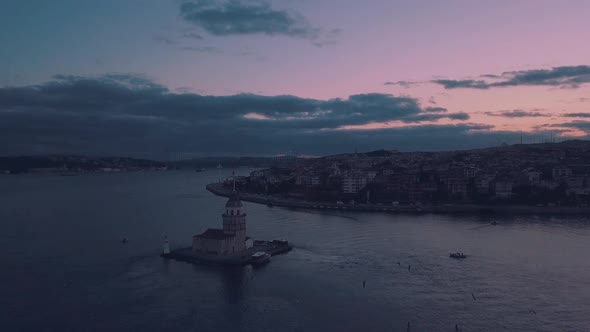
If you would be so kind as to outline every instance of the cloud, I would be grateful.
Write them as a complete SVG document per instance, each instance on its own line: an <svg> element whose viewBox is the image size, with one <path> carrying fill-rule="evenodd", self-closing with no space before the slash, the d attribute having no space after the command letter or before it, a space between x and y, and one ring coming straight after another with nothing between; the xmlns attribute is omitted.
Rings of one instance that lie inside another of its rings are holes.
<svg viewBox="0 0 590 332"><path fill-rule="evenodd" d="M468 88L477 89L489 89L491 85L482 80L458 80L438 79L431 82L442 85L446 89Z"/></svg>
<svg viewBox="0 0 590 332"><path fill-rule="evenodd" d="M160 43L168 45L173 45L177 44L177 42L167 37L156 35L151 37L153 38L152 39L157 42Z"/></svg>
<svg viewBox="0 0 590 332"><path fill-rule="evenodd" d="M438 113L422 114L400 120L407 123L430 121L434 121L446 118L448 119L465 121L470 118L468 114L463 112L457 112L459 113L442 114Z"/></svg>
<svg viewBox="0 0 590 332"><path fill-rule="evenodd" d="M576 121L566 122L568 123L551 124L547 125L547 127L558 128L562 128L571 129L584 132L586 135L590 135L590 121L578 120L574 120Z"/></svg>
<svg viewBox="0 0 590 332"><path fill-rule="evenodd" d="M405 88L409 88L420 84L423 82L411 81L397 81L395 82L385 82L384 85L397 85Z"/></svg>
<svg viewBox="0 0 590 332"><path fill-rule="evenodd" d="M590 113L585 113L581 112L583 113L566 113L561 116L566 117L571 117L586 118L590 118Z"/></svg>
<svg viewBox="0 0 590 332"><path fill-rule="evenodd" d="M548 86L564 88L577 88L582 85L590 82L590 66L583 65L577 66L568 66L554 67L550 69L541 69L506 72L499 76L495 75L481 75L480 77L488 78L494 80L473 80L469 79L465 80L437 79L431 82L441 85L446 89L470 88L471 89L486 89L498 87L525 86Z"/></svg>
<svg viewBox="0 0 590 332"><path fill-rule="evenodd" d="M223 49L211 46L184 46L179 48L180 50L190 52L207 53L219 55L236 56L254 56L260 60L266 59L262 56L256 55L249 51L245 50L235 50Z"/></svg>
<svg viewBox="0 0 590 332"><path fill-rule="evenodd" d="M99 155L124 155L154 158L168 158L172 154L272 154L294 149L309 154L324 154L346 152L357 148L361 150L384 148L432 150L476 147L495 143L491 126L466 123L469 114L460 112L454 113L442 108L422 108L414 98L375 93L353 95L346 98L322 100L285 95L269 96L242 94L227 96L205 96L181 90L177 94L141 75L110 74L96 78L61 75L44 84L0 88L0 154L71 153ZM343 130L347 126L371 125L377 123L400 123L400 128Z"/></svg>
<svg viewBox="0 0 590 332"><path fill-rule="evenodd" d="M200 40L204 40L204 36L203 38L201 35L194 32L186 32L182 34L182 37L190 39Z"/></svg>
<svg viewBox="0 0 590 332"><path fill-rule="evenodd" d="M425 112L433 112L438 113L445 112L449 111L445 108L439 107L427 107L426 109L425 107Z"/></svg>
<svg viewBox="0 0 590 332"><path fill-rule="evenodd" d="M215 47L209 46L201 46L197 47L191 46L184 46L180 48L180 49L184 51L189 51L194 52L205 53L224 54L225 52L221 49Z"/></svg>
<svg viewBox="0 0 590 332"><path fill-rule="evenodd" d="M537 111L510 110L502 110L504 111L490 112L484 112L485 115L492 116L512 118L537 117L549 117L553 115L549 113L545 113Z"/></svg>
<svg viewBox="0 0 590 332"><path fill-rule="evenodd" d="M275 9L268 3L261 1L254 2L233 0L222 1L198 0L181 4L180 9L181 17L186 21L202 29L212 35L218 36L255 34L276 35L316 39L320 30L309 25L302 16L283 10Z"/></svg>

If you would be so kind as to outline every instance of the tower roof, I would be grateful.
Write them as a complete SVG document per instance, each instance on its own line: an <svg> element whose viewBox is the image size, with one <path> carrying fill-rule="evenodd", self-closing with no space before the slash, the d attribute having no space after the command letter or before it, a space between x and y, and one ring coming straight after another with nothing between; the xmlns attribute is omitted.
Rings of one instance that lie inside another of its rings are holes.
<svg viewBox="0 0 590 332"><path fill-rule="evenodd" d="M225 208L238 208L242 207L242 203L239 197L239 194L234 189L231 194L225 206L227 207Z"/></svg>

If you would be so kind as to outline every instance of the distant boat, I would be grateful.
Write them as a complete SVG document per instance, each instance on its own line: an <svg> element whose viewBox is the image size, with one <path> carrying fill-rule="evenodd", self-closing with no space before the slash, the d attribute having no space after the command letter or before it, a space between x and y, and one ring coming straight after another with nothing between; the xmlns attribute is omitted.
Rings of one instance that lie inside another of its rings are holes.
<svg viewBox="0 0 590 332"><path fill-rule="evenodd" d="M217 169L222 169L223 168L221 164L218 164Z"/></svg>
<svg viewBox="0 0 590 332"><path fill-rule="evenodd" d="M265 252L255 252L251 257L252 259L251 264L255 266L257 266L265 264L269 262L271 257L271 255Z"/></svg>
<svg viewBox="0 0 590 332"><path fill-rule="evenodd" d="M462 259L468 257L462 253L456 252L458 253L452 253L449 255L451 258Z"/></svg>
<svg viewBox="0 0 590 332"><path fill-rule="evenodd" d="M197 168L196 167L195 172L202 172L206 169L202 168Z"/></svg>
<svg viewBox="0 0 590 332"><path fill-rule="evenodd" d="M491 224L492 225L496 225L499 224L495 221L492 221Z"/></svg>

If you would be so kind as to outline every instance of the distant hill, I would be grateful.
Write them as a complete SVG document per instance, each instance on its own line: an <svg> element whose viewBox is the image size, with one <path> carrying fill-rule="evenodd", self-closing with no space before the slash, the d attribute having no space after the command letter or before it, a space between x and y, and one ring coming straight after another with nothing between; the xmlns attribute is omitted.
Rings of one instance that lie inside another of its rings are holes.
<svg viewBox="0 0 590 332"><path fill-rule="evenodd" d="M291 167L307 158L303 158L292 156L281 156L279 157L206 157L170 162L169 165L180 168L214 168L220 165L225 168L250 167Z"/></svg>
<svg viewBox="0 0 590 332"><path fill-rule="evenodd" d="M458 155L466 153L476 153L484 155L489 154L523 152L545 152L560 151L564 153L566 157L584 153L590 153L590 140L569 140L556 143L519 144L466 150L456 150L436 152L400 152L396 150L387 150L383 149L365 152L338 154L315 158L305 158L293 156L263 157L206 157L167 162L143 159L120 157L92 157L73 155L23 156L0 157L0 171L9 171L13 173L27 172L33 169L50 168L76 169L83 170L95 170L103 168L140 169L165 167L178 168L214 168L220 165L225 168L250 167L259 167L263 168L276 167L291 167L303 162L315 160L330 159L363 158L387 157L394 155L416 154L431 155L439 154Z"/></svg>
<svg viewBox="0 0 590 332"><path fill-rule="evenodd" d="M151 160L121 157L91 157L71 155L51 155L49 156L28 156L0 157L0 171L7 171L11 173L24 173L33 171L52 170L56 170L60 169L67 170L77 170L92 171L102 169L112 169L131 170L166 167L166 163Z"/></svg>
<svg viewBox="0 0 590 332"><path fill-rule="evenodd" d="M590 140L569 140L565 141L550 143L520 144L506 145L491 147L462 150L452 150L432 152L419 151L405 152L400 152L396 150L386 150L382 149L368 152L348 153L324 156L320 158L329 159L349 158L356 157L360 158L367 157L385 157L397 154L413 154L417 153L426 154L438 154L461 153L482 153L520 151L526 152L543 151L568 150L586 150L590 152Z"/></svg>

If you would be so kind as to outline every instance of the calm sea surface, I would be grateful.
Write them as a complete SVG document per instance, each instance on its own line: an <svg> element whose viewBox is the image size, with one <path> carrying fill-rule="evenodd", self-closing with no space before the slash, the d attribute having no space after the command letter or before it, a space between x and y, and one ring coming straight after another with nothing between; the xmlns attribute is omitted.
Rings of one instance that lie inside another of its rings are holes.
<svg viewBox="0 0 590 332"><path fill-rule="evenodd" d="M466 216L370 214L291 210L247 203L249 235L259 239L286 238L296 247L291 253L273 257L270 264L261 268L213 268L166 260L159 257L163 234L168 234L173 247L188 246L192 235L209 227L220 227L222 209L226 199L209 194L203 187L223 175L215 169L200 173L184 171L105 174L87 174L75 177L48 175L0 176L0 331L405 331L409 321L412 331L453 331L457 323L461 331L590 331L590 218L542 217L496 217L497 226L492 226L490 217ZM470 256L464 260L449 259L448 252L461 251ZM123 237L130 239L127 244L120 243Z"/></svg>

